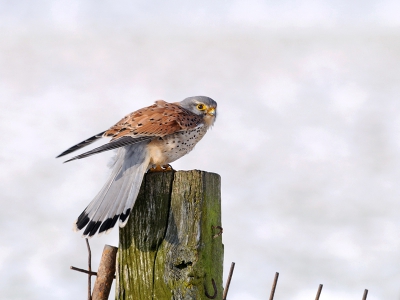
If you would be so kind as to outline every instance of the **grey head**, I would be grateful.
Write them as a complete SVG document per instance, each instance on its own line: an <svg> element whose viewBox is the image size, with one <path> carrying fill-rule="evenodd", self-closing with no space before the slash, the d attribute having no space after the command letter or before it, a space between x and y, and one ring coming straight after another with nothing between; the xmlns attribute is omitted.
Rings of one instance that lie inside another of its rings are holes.
<svg viewBox="0 0 400 300"><path fill-rule="evenodd" d="M208 97L204 96L192 96L194 97L189 97L181 101L180 104L182 107L198 115L204 115L213 116L215 120L216 116L217 112L216 113L217 104L214 100Z"/></svg>

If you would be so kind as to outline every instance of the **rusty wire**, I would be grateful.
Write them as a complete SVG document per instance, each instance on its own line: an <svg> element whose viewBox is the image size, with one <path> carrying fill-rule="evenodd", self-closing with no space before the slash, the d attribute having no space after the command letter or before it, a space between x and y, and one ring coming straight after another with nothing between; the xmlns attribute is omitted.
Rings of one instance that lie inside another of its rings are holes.
<svg viewBox="0 0 400 300"><path fill-rule="evenodd" d="M217 289L216 284L213 278L211 279L212 281L213 289L214 291L213 295L209 295L208 291L207 290L205 283L204 285L204 289L206 297L210 299L214 299L216 298L218 293Z"/></svg>
<svg viewBox="0 0 400 300"><path fill-rule="evenodd" d="M215 238L222 235L223 231L223 228L220 226L212 226L212 229L216 229L220 230L215 234L214 233L213 238Z"/></svg>

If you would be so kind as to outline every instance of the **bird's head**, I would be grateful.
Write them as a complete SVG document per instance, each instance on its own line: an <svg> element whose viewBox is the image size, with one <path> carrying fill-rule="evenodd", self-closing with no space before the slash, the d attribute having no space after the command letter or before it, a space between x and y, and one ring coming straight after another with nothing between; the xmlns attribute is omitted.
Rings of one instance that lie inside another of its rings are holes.
<svg viewBox="0 0 400 300"><path fill-rule="evenodd" d="M212 99L208 97L204 96L195 96L193 97L189 97L180 102L180 105L184 108L198 115L202 115L207 126L212 126L216 119L217 113L216 108L217 110L217 103Z"/></svg>

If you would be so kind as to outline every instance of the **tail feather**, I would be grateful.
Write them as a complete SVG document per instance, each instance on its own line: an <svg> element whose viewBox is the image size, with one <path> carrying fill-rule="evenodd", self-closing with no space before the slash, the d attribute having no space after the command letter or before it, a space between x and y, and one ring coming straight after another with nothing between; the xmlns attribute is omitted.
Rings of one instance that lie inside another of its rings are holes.
<svg viewBox="0 0 400 300"><path fill-rule="evenodd" d="M143 180L143 177L145 173L148 169L149 163L149 157L147 161L147 163L143 166L144 168L140 171L142 172L136 172L136 173L132 179L134 183L139 183L139 185L136 185L138 184L128 186L128 189L129 193L127 196L127 201L126 202L122 202L120 203L124 205L123 206L121 211L123 212L120 217L119 227L121 227L121 228L125 226L128 220L129 214L135 202L139 192L141 184ZM133 153L130 153L129 156L133 156ZM135 158L131 157L128 159L131 160Z"/></svg>
<svg viewBox="0 0 400 300"><path fill-rule="evenodd" d="M110 229L107 224L111 224L114 222L115 212L125 212L124 208L126 203L129 199L129 195L128 191L130 190L131 186L137 189L141 187L136 187L136 182L142 182L142 178L144 173L136 172L135 175L139 175L139 178L131 176L124 176L119 179L119 184L115 185L115 190L119 193L115 197L115 199L121 199L124 201L109 201L106 203L104 203L104 209L97 210L96 215L92 218L96 219L100 219L104 220L99 230L99 234ZM122 169L119 173L125 173L127 170ZM134 202L136 199L136 195L133 200ZM115 219L114 226L117 220L117 219ZM122 216L119 214L119 218Z"/></svg>
<svg viewBox="0 0 400 300"><path fill-rule="evenodd" d="M130 211L133 206L138 194L145 170L141 175L141 172L137 172L135 177L130 178L124 180L123 185L117 198L122 199L126 199L126 201L115 201L111 203L111 207L106 211L103 217L105 221L100 228L99 233L106 232L111 228L107 225L108 223L113 226L116 224L115 215L114 211L120 212L119 217L119 223L120 227L124 227L120 224L128 219L124 216L129 216ZM130 190L133 189L135 194L130 195ZM138 182L139 186L136 186ZM134 182L134 184L131 183Z"/></svg>
<svg viewBox="0 0 400 300"><path fill-rule="evenodd" d="M110 176L106 183L97 195L78 218L74 225L74 230L77 231L85 228L82 236L91 237L99 230L99 233L106 232L112 229L119 220L120 226L123 227L127 222L131 209L135 203L143 178L144 174L147 170L149 163L149 157L146 149L147 141L123 147L118 150L117 156Z"/></svg>

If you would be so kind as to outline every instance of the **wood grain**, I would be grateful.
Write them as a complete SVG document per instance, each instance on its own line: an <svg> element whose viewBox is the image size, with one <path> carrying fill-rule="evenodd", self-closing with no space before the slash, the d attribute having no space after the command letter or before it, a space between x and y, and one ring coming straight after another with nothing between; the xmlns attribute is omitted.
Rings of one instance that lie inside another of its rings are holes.
<svg viewBox="0 0 400 300"><path fill-rule="evenodd" d="M120 241L118 259L116 299L208 299L205 295L205 287L210 295L214 294L212 280L216 282L217 292L217 299L222 299L222 279L223 251L222 236L212 237L216 234L214 226L221 226L221 210L220 175L196 170L195 171L161 172L146 174L141 190L127 225L120 230Z"/></svg>

